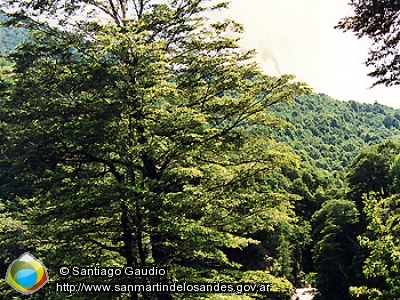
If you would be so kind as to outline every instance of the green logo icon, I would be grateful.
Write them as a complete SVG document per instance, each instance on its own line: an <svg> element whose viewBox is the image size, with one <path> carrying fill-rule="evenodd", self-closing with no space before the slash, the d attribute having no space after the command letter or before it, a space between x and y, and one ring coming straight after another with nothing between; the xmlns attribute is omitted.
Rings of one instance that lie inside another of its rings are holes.
<svg viewBox="0 0 400 300"><path fill-rule="evenodd" d="M44 265L33 256L28 253L24 253L22 256L9 265L6 276L6 282L12 287L19 292L26 295L32 294L38 290L42 287L47 283L48 279L47 271Z"/></svg>

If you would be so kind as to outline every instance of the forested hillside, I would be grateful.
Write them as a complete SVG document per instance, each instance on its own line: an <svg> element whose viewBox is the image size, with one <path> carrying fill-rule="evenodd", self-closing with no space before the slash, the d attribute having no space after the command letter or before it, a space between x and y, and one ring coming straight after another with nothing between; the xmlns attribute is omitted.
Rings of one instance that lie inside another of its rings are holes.
<svg viewBox="0 0 400 300"><path fill-rule="evenodd" d="M353 101L345 102L337 100L323 94L308 94L296 98L293 105L278 105L271 107L271 111L292 124L295 129L288 129L278 134L277 139L291 146L302 159L314 166L327 170L336 170L343 171L347 167L362 148L383 142L390 139L400 140L400 111L377 103L373 104L366 104Z"/></svg>
<svg viewBox="0 0 400 300"><path fill-rule="evenodd" d="M0 5L3 10L21 8L12 23L27 29L0 28L2 60L0 75L0 271L7 280L0 281L0 299L26 299L23 294L32 293L29 299L116 299L120 300L227 299L253 299L290 300L295 287L313 285L321 293L314 299L335 300L366 299L400 299L399 243L400 145L400 111L377 104L339 101L322 94L312 94L306 83L298 82L290 75L275 77L264 74L252 63L253 53L240 49L237 42L243 27L229 20L208 24L202 15L227 5L207 6L208 1L172 1L168 4L140 0L95 2L65 0L32 4L12 0ZM10 264L26 251L45 264L50 281L35 291L36 285L12 285L10 281L20 282L18 276L7 271ZM57 283L107 285L119 288L112 293L85 293L61 290ZM155 268L168 270L161 276L110 275L109 268L116 270ZM104 268L102 276L60 274L59 266L70 269L74 266ZM189 289L176 291L176 283L197 283ZM42 20L42 14L58 24L56 29ZM25 39L28 27L32 34L14 51L16 43ZM221 291L220 282L230 287ZM109 22L104 22L104 12L109 16ZM163 286L164 290L153 290L154 286ZM77 14L83 19L75 24ZM147 287L141 290L131 289L138 286Z"/></svg>

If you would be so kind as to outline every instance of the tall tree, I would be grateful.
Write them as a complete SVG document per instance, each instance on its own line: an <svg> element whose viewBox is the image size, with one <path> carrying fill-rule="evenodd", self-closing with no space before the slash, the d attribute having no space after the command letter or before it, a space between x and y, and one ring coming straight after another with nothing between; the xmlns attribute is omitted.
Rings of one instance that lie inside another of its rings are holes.
<svg viewBox="0 0 400 300"><path fill-rule="evenodd" d="M369 75L377 79L375 84L383 84L387 86L400 85L400 71L399 67L400 61L399 46L400 38L399 34L400 6L400 1L394 0L352 0L349 4L354 10L354 15L345 17L341 20L336 28L342 29L344 31L353 31L358 38L367 37L373 42L369 52L369 57L366 62L366 65L375 69Z"/></svg>
<svg viewBox="0 0 400 300"><path fill-rule="evenodd" d="M351 199L355 200L358 208L361 213L363 210L363 200L362 196L370 192L375 192L382 197L390 196L393 178L390 174L396 157L400 152L400 145L393 141L387 141L380 144L367 148L359 153L350 166L349 165L348 179L351 191L349 195Z"/></svg>
<svg viewBox="0 0 400 300"><path fill-rule="evenodd" d="M254 53L241 50L232 34L241 32L243 27L230 20L215 23L205 22L204 13L226 6L225 2L208 8L202 0L171 1L167 4L155 4L146 0L121 1L31 1L23 3L11 0L4 8L13 18L9 23L22 23L31 30L32 38L24 42L14 54L16 83L11 97L2 99L9 135L5 154L8 160L23 166L23 175L33 181L33 194L27 203L27 214L24 224L29 228L22 237L37 256L43 258L48 266L75 263L83 265L98 263L109 266L157 266L170 268L166 282L185 279L193 281L244 280L270 281L274 278L266 271L240 272L240 265L227 256L223 249L245 247L259 242L248 235L287 220L291 204L281 195L267 192L261 180L265 174L284 166L293 166L297 161L287 148L269 139L265 132L284 123L268 113L268 107L279 102L288 102L306 89L304 84L291 82L292 76L276 78L263 75L251 60ZM158 295L132 292L117 299L152 299ZM151 283L155 278L141 277L127 277L129 283ZM284 291L274 290L279 295L291 293L283 281ZM171 299L177 295L162 295L160 299Z"/></svg>
<svg viewBox="0 0 400 300"><path fill-rule="evenodd" d="M360 237L361 245L368 250L368 255L364 260L363 273L368 280L366 285L360 286L355 286L351 287L351 292L355 297L365 299L377 299L381 300L398 299L400 296L400 272L399 268L400 258L400 245L399 241L400 233L399 221L400 215L400 208L399 195L395 195L384 199L373 197L375 196L371 195L366 199L365 214L367 215L368 223L367 231Z"/></svg>
<svg viewBox="0 0 400 300"><path fill-rule="evenodd" d="M314 267L316 272L315 285L321 293L324 299L350 299L349 294L349 288L355 275L352 267L354 255L359 246L356 240L355 229L354 225L357 224L359 213L356 208L354 202L346 200L329 200L324 202L320 210L316 211L312 219L314 226L313 237L315 242L313 252Z"/></svg>

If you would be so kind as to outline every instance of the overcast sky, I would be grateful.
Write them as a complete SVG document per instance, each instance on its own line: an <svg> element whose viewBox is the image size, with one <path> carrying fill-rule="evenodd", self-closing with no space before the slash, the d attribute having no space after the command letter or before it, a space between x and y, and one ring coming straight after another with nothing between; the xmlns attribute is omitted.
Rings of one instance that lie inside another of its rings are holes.
<svg viewBox="0 0 400 300"><path fill-rule="evenodd" d="M345 33L333 28L343 16L352 14L347 0L231 0L230 9L221 11L222 16L231 18L244 24L246 30L242 44L243 48L258 49L258 59L262 68L267 74L276 75L287 73L296 75L297 80L307 82L316 92L323 93L340 100L353 100L370 103L378 102L385 105L400 108L400 87L388 87L380 86L369 89L374 80L367 76L368 68L362 63L366 60L370 43L368 39L357 39L352 32Z"/></svg>

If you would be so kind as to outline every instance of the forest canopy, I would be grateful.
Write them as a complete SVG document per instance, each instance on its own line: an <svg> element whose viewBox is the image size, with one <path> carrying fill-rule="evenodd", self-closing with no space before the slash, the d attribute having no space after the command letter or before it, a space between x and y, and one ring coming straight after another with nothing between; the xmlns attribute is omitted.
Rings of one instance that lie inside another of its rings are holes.
<svg viewBox="0 0 400 300"><path fill-rule="evenodd" d="M314 299L398 299L398 290L398 199L400 176L400 111L378 104L364 104L353 101L343 102L322 94L313 94L305 83L296 82L293 75L269 76L261 72L254 59L255 52L241 49L238 44L244 27L232 20L209 21L206 14L216 9L224 9L228 4L199 0L161 2L146 0L75 1L42 0L23 2L11 0L0 6L7 14L0 32L6 32L0 76L0 269L5 274L10 263L27 251L46 265L50 280L46 286L31 295L31 299L93 299L93 294L56 292L56 282L147 285L179 282L265 284L272 288L267 292L225 293L192 293L136 291L96 294L96 299L291 299L295 287L314 286L320 292ZM57 268L72 265L83 267L156 268L168 270L165 276L61 277ZM0 299L26 299L4 282L0 281Z"/></svg>

